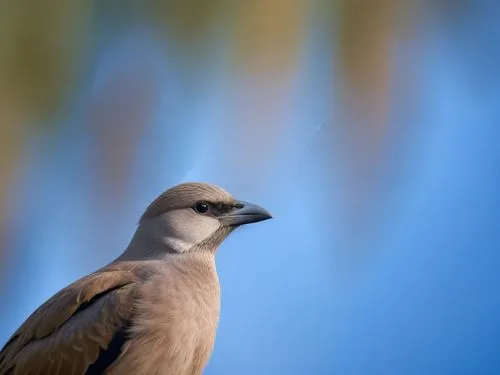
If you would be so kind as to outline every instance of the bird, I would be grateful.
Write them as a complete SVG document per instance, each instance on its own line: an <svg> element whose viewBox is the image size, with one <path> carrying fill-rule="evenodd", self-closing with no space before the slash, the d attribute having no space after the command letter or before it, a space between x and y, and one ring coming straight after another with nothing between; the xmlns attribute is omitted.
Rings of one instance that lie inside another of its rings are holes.
<svg viewBox="0 0 500 375"><path fill-rule="evenodd" d="M60 290L32 313L7 342L0 353L0 375L8 375L72 375L120 374L153 375L201 375L213 351L220 312L220 288L215 262L215 257L218 247L235 229L243 225L260 222L272 218L271 214L263 207L233 198L228 192L214 185L200 182L178 184L159 195L146 209L140 218L135 232L122 254L105 266Z"/></svg>

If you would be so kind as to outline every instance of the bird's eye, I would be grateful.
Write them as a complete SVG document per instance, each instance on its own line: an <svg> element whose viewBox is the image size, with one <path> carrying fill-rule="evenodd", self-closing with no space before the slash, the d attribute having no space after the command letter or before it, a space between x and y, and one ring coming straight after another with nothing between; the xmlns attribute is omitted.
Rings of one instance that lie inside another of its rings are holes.
<svg viewBox="0 0 500 375"><path fill-rule="evenodd" d="M209 205L205 202L199 202L195 204L194 209L197 213L202 214L206 213L209 209Z"/></svg>

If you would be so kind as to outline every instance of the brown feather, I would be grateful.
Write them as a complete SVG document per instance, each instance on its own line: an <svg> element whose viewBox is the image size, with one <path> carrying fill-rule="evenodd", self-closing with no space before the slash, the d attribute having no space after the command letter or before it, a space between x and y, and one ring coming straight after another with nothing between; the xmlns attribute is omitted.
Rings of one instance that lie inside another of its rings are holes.
<svg viewBox="0 0 500 375"><path fill-rule="evenodd" d="M31 315L15 333L0 353L0 375L14 366L14 374L38 373L43 374L84 374L88 366L95 361L101 348L106 348L113 335L114 331L119 329L131 318L134 294L134 289L139 280L136 274L130 270L108 270L104 269L77 281L57 293Z"/></svg>
<svg viewBox="0 0 500 375"><path fill-rule="evenodd" d="M181 208L185 208L187 204L193 203L197 201L204 201L231 204L235 203L235 199L227 192L215 186L201 183L184 183L167 190L154 200L147 208L141 218L151 218L169 210L173 210Z"/></svg>

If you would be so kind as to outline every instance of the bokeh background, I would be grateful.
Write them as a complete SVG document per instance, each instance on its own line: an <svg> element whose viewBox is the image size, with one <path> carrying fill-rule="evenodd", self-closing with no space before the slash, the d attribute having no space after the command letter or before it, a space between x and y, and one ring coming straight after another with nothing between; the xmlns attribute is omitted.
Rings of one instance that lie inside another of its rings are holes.
<svg viewBox="0 0 500 375"><path fill-rule="evenodd" d="M263 204L276 219L238 231L224 243L217 256L222 292L222 314L215 351L205 374L274 375L329 374L500 374L500 64L500 3L492 0L407 1L387 0L262 0L235 2L219 0L138 2L130 1L61 1L37 2L22 0L1 3L0 20L0 345L37 306L65 285L116 258L128 243L142 210L161 191L184 180L215 182L241 198Z"/></svg>

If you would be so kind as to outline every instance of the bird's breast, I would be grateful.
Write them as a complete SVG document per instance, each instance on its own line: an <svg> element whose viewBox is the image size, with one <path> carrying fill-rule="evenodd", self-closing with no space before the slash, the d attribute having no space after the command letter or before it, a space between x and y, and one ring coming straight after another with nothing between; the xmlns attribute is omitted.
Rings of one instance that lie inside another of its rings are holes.
<svg viewBox="0 0 500 375"><path fill-rule="evenodd" d="M186 375L199 375L212 353L219 318L220 304L219 284L215 268L210 265L206 266L184 267L178 265L160 270L145 283L141 288L137 302L137 315L131 329L132 338L128 350L124 353L123 362L136 369L137 373L159 374L168 373Z"/></svg>

